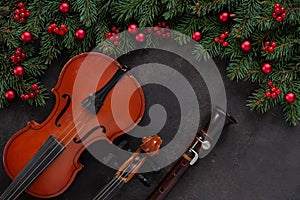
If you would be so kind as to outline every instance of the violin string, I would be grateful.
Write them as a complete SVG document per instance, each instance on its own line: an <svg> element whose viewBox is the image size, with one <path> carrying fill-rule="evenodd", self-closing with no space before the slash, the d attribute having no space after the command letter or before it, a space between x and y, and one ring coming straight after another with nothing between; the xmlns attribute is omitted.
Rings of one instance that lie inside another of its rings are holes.
<svg viewBox="0 0 300 200"><path fill-rule="evenodd" d="M117 176L116 175L114 179L111 180L115 180L112 184L110 181L110 185L107 189L107 185L104 189L104 191L102 191L93 199L96 200L100 200L100 197L107 196L113 192L114 190L120 186L120 184L125 183L123 179L122 179L124 175L126 176L125 177L130 175L139 165L143 160L145 157L145 156L140 158L139 159L134 165L134 167L132 167L128 172L128 168L130 168L134 161L134 159L132 159L132 160L124 170ZM124 174L126 173L126 175ZM110 189L111 188L113 189Z"/></svg>
<svg viewBox="0 0 300 200"><path fill-rule="evenodd" d="M15 191L10 195L14 195L21 186L26 182L28 178L25 178L26 179L22 182L19 182L21 183L14 185L16 186L7 191L7 195L4 195L4 197L6 197L12 192L10 191L15 189ZM87 116L88 112L82 112L85 110L81 110L83 111L80 111L78 117L77 115L73 121L79 120L78 119L82 116L80 115L85 114L82 119L83 119ZM34 170L38 168L47 157L46 156L40 163L28 176L26 172L22 177L21 180L26 176L28 177L32 175L34 172ZM64 139L70 135L74 129L80 125L80 123L79 123L76 125L77 122L73 124L75 124L75 125L67 134L63 139ZM59 134L58 138L64 134L68 129L69 128L71 127L72 123L69 123L64 129L60 135ZM59 144L55 145L57 146L54 146L52 151L49 152L52 153ZM38 161L43 155L40 156L35 163L35 165ZM76 132L79 133L84 127L83 125L82 128L78 131ZM76 135L73 136L71 140L66 143L69 144L69 143ZM48 151L50 147L49 147L44 151ZM28 171L32 170L32 168L29 168ZM71 116L67 118L68 119L72 118L71 117ZM91 104L90 102L88 105ZM89 117L88 121L90 119ZM17 189L14 188L17 187ZM51 161L52 163L52 160Z"/></svg>

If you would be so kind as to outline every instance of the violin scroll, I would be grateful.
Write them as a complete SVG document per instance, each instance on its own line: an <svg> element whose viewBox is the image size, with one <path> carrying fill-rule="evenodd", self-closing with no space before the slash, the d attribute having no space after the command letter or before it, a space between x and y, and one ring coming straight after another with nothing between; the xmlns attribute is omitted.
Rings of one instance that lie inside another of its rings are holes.
<svg viewBox="0 0 300 200"><path fill-rule="evenodd" d="M139 147L145 152L150 153L151 157L152 156L159 152L158 151L160 147L161 143L162 145L162 139L157 135L155 135L151 137L145 137L142 139L142 143L144 143Z"/></svg>

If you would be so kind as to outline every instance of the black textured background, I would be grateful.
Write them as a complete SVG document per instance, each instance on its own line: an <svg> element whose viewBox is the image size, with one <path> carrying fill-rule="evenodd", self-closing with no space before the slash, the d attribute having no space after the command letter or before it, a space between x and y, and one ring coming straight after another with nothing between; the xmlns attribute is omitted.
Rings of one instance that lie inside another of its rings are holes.
<svg viewBox="0 0 300 200"><path fill-rule="evenodd" d="M264 115L251 111L245 106L247 97L256 86L247 82L232 82L225 75L226 62L216 59L216 63L223 77L226 89L228 101L228 109L238 121L238 125L232 126L225 130L222 137L212 152L189 170L166 199L179 200L183 199L221 200L300 200L300 126L292 127L285 123L280 107L276 107ZM78 175L71 187L62 195L52 199L91 199L101 187L105 185L113 175L115 171L103 165L93 158L89 153L85 151L79 160L86 166ZM17 100L8 107L0 111L0 152L2 156L5 144L14 133L26 125L27 121L34 120L40 122L44 121L50 113L55 103L54 97L51 93L45 107L39 108L31 107ZM149 173L145 175L151 183L151 187L145 187L135 178L123 187L113 199L131 199L141 200L146 198L151 192L170 167L166 167L160 174ZM41 80L48 88L54 87L60 72L67 59L63 57L51 65ZM147 103L166 102L172 110L172 102L176 108L176 101L168 100L167 93L163 96L156 92L154 88L148 88L145 92ZM121 58L121 62L131 65L137 65L143 63L151 62L151 57L140 53ZM1 162L0 167L0 194L9 185L10 181L5 172ZM177 65L183 69L185 63L179 60L175 61L171 57L159 55L167 62L178 62ZM199 98L203 101L207 96L200 80L197 91L201 94ZM208 111L210 105L205 103L200 106L204 113ZM19 199L36 199L24 193ZM171 122L167 130L173 129ZM143 120L148 120L146 115ZM195 84L199 81L194 79ZM175 118L173 124L177 123Z"/></svg>

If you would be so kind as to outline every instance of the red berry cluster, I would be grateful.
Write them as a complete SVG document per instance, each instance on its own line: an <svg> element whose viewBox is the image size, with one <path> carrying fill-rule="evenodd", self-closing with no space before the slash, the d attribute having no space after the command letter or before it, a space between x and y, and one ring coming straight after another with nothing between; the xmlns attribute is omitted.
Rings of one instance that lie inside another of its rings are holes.
<svg viewBox="0 0 300 200"><path fill-rule="evenodd" d="M170 29L169 25L166 22L162 21L163 22L159 22L153 27L153 31L152 28L148 28L147 31L150 35L153 32L154 35L159 36L164 39L170 39L171 35L170 31L167 29Z"/></svg>
<svg viewBox="0 0 300 200"><path fill-rule="evenodd" d="M272 43L268 41L266 41L263 48L263 51L272 52L274 52L275 47L277 46L276 42L272 42Z"/></svg>
<svg viewBox="0 0 300 200"><path fill-rule="evenodd" d="M15 64L23 62L26 57L26 53L22 50L22 47L18 47L14 54L10 57L12 62Z"/></svg>
<svg viewBox="0 0 300 200"><path fill-rule="evenodd" d="M58 26L54 23L47 27L48 33L50 34L54 33L58 35L62 35L61 36L68 32L68 30L66 26L67 25L61 24L61 26L60 27L56 27Z"/></svg>
<svg viewBox="0 0 300 200"><path fill-rule="evenodd" d="M266 97L270 98L274 98L273 99L277 97L279 95L280 95L282 91L280 90L282 89L276 88L277 87L273 86L273 82L272 81L268 81L267 85L271 88L265 92Z"/></svg>
<svg viewBox="0 0 300 200"><path fill-rule="evenodd" d="M20 98L24 100L33 99L36 95L40 94L39 86L37 84L33 84L31 87L31 92L28 94L22 94L21 93Z"/></svg>
<svg viewBox="0 0 300 200"><path fill-rule="evenodd" d="M108 38L113 42L115 46L118 46L119 44L120 36L116 34L120 33L120 32L114 25L111 29L111 32L107 32L105 35L107 39Z"/></svg>
<svg viewBox="0 0 300 200"><path fill-rule="evenodd" d="M22 23L25 23L26 21L26 17L27 19L30 15L30 12L25 6L23 2L19 2L21 3L18 3L18 8L15 9L14 14L14 20L18 21Z"/></svg>
<svg viewBox="0 0 300 200"><path fill-rule="evenodd" d="M287 17L286 16L285 10L283 6L280 5L282 4L277 3L275 4L274 5L274 11L272 15L272 17L276 19L277 22L280 22Z"/></svg>
<svg viewBox="0 0 300 200"><path fill-rule="evenodd" d="M220 36L215 38L215 42L217 43L221 43L223 47L228 47L228 45L229 45L227 41L225 41L229 34L229 32L225 31L227 32L225 32L221 34L220 35Z"/></svg>

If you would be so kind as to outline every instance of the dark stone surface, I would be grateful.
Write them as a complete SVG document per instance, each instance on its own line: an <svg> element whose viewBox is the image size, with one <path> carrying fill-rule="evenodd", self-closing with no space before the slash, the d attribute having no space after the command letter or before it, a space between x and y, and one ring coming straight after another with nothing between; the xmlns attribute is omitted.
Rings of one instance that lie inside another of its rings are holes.
<svg viewBox="0 0 300 200"><path fill-rule="evenodd" d="M228 97L228 109L238 121L238 125L227 128L213 151L189 170L168 196L168 200L195 199L212 200L238 199L247 200L300 200L300 161L299 157L300 149L300 133L299 126L293 128L284 122L281 109L277 107L263 115L251 111L245 106L247 97L256 86L245 82L232 82L225 75L226 64L220 60L215 60L223 77ZM69 189L62 195L52 199L91 199L101 187L113 177L114 171L95 160L88 152L84 152L80 160L85 166ZM55 103L54 97L51 93L46 107L38 108L31 107L19 101L15 101L7 108L0 111L0 151L2 156L5 143L13 134L26 125L27 121L34 120L40 122L44 121L50 113ZM119 193L115 195L114 199L145 199L151 192L166 173L170 166L163 169L160 174L149 173L145 175L151 181L151 187L145 187L135 178L123 187ZM62 68L67 59L62 58L50 67L41 81L50 89L54 86ZM168 95L159 95L153 87L145 90L147 105L159 102L176 106L176 101L168 100ZM152 58L142 54L120 59L121 61L133 65L150 62ZM9 185L10 181L5 172L1 162L0 167L0 194ZM207 94L202 87L201 80L194 80L196 91L200 93L198 97L201 102L205 102ZM172 132L178 122L176 118L170 117L171 121L165 130ZM208 112L209 103L204 103L200 106L204 113ZM36 199L24 193L19 199ZM170 136L165 136L164 141L168 140ZM147 122L147 114L143 120ZM179 60L179 66L182 70L184 66L180 66ZM160 57L168 60L168 57Z"/></svg>

